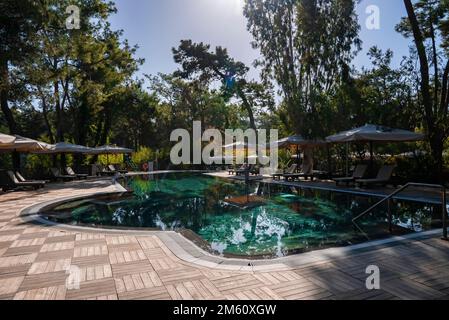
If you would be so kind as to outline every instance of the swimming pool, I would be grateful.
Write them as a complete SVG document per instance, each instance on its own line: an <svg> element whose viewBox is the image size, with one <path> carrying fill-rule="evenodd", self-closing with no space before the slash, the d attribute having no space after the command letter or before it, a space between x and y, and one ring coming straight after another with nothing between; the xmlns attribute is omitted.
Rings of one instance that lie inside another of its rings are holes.
<svg viewBox="0 0 449 320"><path fill-rule="evenodd" d="M358 224L363 233L353 226L352 219L380 199L376 198L321 190L304 189L253 182L248 186L241 182L234 182L201 174L170 173L166 174L133 177L122 183L133 192L119 194L105 195L67 202L46 209L41 214L44 218L55 222L83 226L123 228L145 228L161 230L173 230L183 233L200 246L216 254L229 256L270 258L325 248L345 246L390 236L386 207L381 207L361 220ZM441 219L438 205L416 202L395 200L392 209L393 214L394 234L403 234L428 230L440 227ZM248 205L239 205L248 193L254 195L250 200L258 200Z"/></svg>

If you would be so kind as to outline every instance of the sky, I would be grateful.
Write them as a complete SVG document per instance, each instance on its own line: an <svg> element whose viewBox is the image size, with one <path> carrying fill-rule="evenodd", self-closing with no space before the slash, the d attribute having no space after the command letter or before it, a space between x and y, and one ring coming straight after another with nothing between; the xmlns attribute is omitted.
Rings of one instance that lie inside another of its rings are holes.
<svg viewBox="0 0 449 320"><path fill-rule="evenodd" d="M219 45L227 48L230 55L250 66L259 55L258 51L251 48L252 35L247 31L246 22L242 9L244 0L115 0L118 13L109 18L113 29L123 29L125 38L133 45L139 45L137 56L146 60L140 71L141 74L172 73L177 67L172 58L171 47L177 47L181 39L191 39L196 42L204 42L214 47ZM363 42L363 49L354 60L353 64L358 68L370 66L366 53L371 46L376 45L382 49L392 49L395 55L393 62L395 66L399 65L402 57L408 54L408 46L412 42L394 31L394 27L406 13L403 2L399 0L362 0L357 7L357 11L361 28L360 37ZM365 11L372 5L379 7L379 30L367 29L366 22L371 13ZM249 79L258 79L258 70L251 68Z"/></svg>

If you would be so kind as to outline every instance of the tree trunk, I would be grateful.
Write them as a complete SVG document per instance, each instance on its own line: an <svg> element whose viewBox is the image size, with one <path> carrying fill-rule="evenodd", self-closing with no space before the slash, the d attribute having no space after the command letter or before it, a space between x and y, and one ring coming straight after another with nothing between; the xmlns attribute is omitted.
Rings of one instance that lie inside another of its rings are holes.
<svg viewBox="0 0 449 320"><path fill-rule="evenodd" d="M238 87L238 94L239 96L242 100L244 106L248 113L249 118L250 122L250 127L257 132L257 128L255 120L254 113L251 106L248 101L245 94L240 87L239 89Z"/></svg>
<svg viewBox="0 0 449 320"><path fill-rule="evenodd" d="M431 148L432 156L435 162L435 169L432 178L435 181L439 183L443 183L443 177L442 173L443 169L443 157L444 145L444 141L442 137L442 134L435 134L430 140L430 144Z"/></svg>
<svg viewBox="0 0 449 320"><path fill-rule="evenodd" d="M19 134L18 128L12 112L8 105L9 95L9 74L8 61L5 59L0 59L0 75L1 79L0 86L0 103L1 109L4 115L11 135ZM14 170L20 170L20 155L16 152L12 152L12 162Z"/></svg>
<svg viewBox="0 0 449 320"><path fill-rule="evenodd" d="M17 130L17 126L12 112L8 105L9 94L8 92L9 82L9 78L8 61L1 58L0 65L0 75L1 79L0 86L1 84L0 91L0 98L1 108L8 126L11 135L18 134Z"/></svg>
<svg viewBox="0 0 449 320"><path fill-rule="evenodd" d="M78 134L77 135L76 143L83 146L87 145L88 120L89 118L89 108L87 104L87 97L83 96L81 100L81 104L77 113L76 119L77 129ZM75 158L76 167L80 167L84 160L84 155L78 153Z"/></svg>
<svg viewBox="0 0 449 320"><path fill-rule="evenodd" d="M60 102L59 91L59 84L56 80L54 83L54 94L56 103L55 104L57 128L57 131L56 136L57 142L63 142L64 140L63 116Z"/></svg>
<svg viewBox="0 0 449 320"><path fill-rule="evenodd" d="M403 0L407 11L409 21L412 29L415 42L420 63L420 69L421 79L420 90L424 107L424 115L432 156L435 162L433 178L441 182L443 167L443 154L445 134L444 121L440 121L442 115L438 115L438 110L434 111L433 106L438 104L437 101L432 102L431 88L430 83L429 62L427 56L423 35L411 0ZM435 83L436 88L439 83Z"/></svg>
<svg viewBox="0 0 449 320"><path fill-rule="evenodd" d="M414 39L416 45L420 63L421 83L421 91L424 105L425 109L425 117L428 124L433 123L433 117L432 104L430 90L430 84L429 65L425 47L422 33L415 12L413 5L411 0L404 0L410 24L412 28Z"/></svg>
<svg viewBox="0 0 449 320"><path fill-rule="evenodd" d="M46 125L48 134L49 135L50 143L53 144L55 143L55 140L50 122L48 116L48 105L47 105L45 97L42 97L42 110L44 121Z"/></svg>
<svg viewBox="0 0 449 320"><path fill-rule="evenodd" d="M61 105L60 96L59 86L59 82L56 78L53 83L54 95L55 102L56 120L56 138L57 142L64 142L64 131L63 112L62 108L65 107ZM66 158L65 154L61 154L60 157L60 165L63 169L66 165ZM56 57L53 62L54 71L55 69L56 71L58 67L58 63Z"/></svg>
<svg viewBox="0 0 449 320"><path fill-rule="evenodd" d="M112 123L112 115L108 108L106 106L104 113L105 113L104 118L104 124L100 140L100 145L104 145L107 143L107 139L111 129Z"/></svg>

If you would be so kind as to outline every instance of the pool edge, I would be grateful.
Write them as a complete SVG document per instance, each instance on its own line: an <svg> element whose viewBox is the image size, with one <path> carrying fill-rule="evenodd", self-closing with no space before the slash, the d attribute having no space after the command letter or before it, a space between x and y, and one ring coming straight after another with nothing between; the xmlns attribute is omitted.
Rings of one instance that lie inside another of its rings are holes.
<svg viewBox="0 0 449 320"><path fill-rule="evenodd" d="M397 244L401 244L429 238L433 238L442 233L442 229L438 229L424 232L392 237L386 239L370 241L345 247L331 248L296 254L284 257L261 260L257 260L240 258L228 258L214 255L204 250L188 239L181 234L173 231L158 231L127 229L109 229L74 226L52 222L44 219L38 215L43 208L60 203L84 198L88 196L119 193L127 190L115 183L116 192L95 192L89 195L64 197L32 205L21 210L19 216L25 223L33 223L66 231L86 233L115 234L137 236L157 236L168 249L177 257L181 260L199 266L218 270L255 272L262 271L281 271L292 270L294 267L303 266L321 261L323 262L341 258L348 254L358 253L362 254L368 251L395 246Z"/></svg>

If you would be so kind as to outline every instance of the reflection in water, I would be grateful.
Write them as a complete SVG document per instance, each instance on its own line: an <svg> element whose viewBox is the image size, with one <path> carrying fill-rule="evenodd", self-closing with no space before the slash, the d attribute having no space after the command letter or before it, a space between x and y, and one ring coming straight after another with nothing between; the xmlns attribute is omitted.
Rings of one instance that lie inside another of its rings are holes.
<svg viewBox="0 0 449 320"><path fill-rule="evenodd" d="M332 246L341 246L366 241L365 237L357 231L352 224L352 218L373 204L378 199L314 190L304 190L270 186L271 193L263 195L266 199L265 203L253 208L243 210L226 204L226 199L245 195L245 186L240 183L235 183L202 175L171 174L162 178L156 177L137 177L128 181L127 185L133 192L120 195L103 196L68 203L49 210L45 214L48 218L59 222L97 226L156 228L162 230L173 230L190 229L209 243L212 250L218 254L283 256L292 252L312 250ZM393 208L395 233L427 230L438 226L440 211L437 206L402 201L394 203ZM380 208L360 221L362 229L372 238L388 236L388 221L385 208ZM250 187L250 192L256 192L257 184Z"/></svg>

